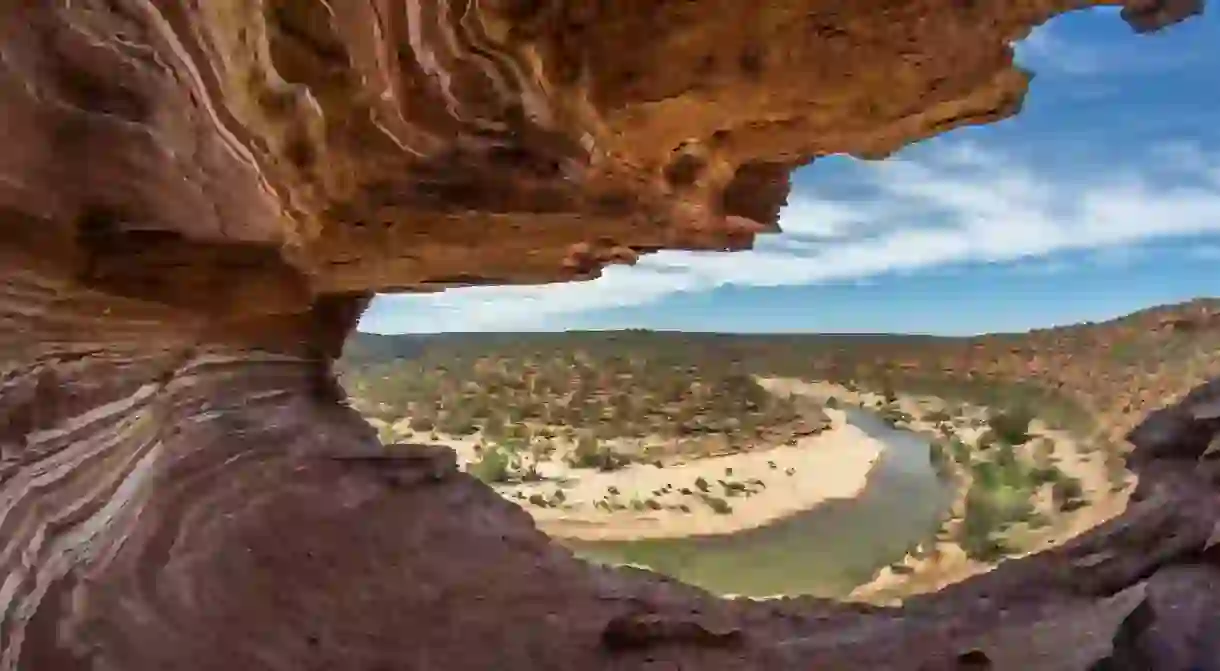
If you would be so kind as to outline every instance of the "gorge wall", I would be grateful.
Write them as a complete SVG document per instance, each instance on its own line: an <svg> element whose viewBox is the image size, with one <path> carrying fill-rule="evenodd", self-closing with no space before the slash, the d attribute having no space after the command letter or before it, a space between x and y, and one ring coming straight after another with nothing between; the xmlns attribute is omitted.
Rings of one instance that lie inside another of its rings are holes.
<svg viewBox="0 0 1220 671"><path fill-rule="evenodd" d="M459 285L582 280L661 248L737 250L776 226L793 167L831 153L879 159L905 143L1017 112L1030 78L1013 64L1010 43L1056 14L1098 3L1085 0L658 1L456 0L11 0L0 15L0 669L66 670L273 669L949 669L976 647L1002 668L1081 669L1112 653L1104 668L1220 668L1204 632L1220 611L1220 570L1210 544L1219 512L1216 463L1201 457L1220 424L1219 391L1206 388L1135 432L1141 489L1127 514L1071 544L892 610L801 600L729 603L642 572L588 568L534 530L528 516L430 455L385 453L368 426L346 406L329 367L374 291L431 291ZM1191 0L1130 0L1121 14L1138 31L1154 30L1200 10Z"/></svg>

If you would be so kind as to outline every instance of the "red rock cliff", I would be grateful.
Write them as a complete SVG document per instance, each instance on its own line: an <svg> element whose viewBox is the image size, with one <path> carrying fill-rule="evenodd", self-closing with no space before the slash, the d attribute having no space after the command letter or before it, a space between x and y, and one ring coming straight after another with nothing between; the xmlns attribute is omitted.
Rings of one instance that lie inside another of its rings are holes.
<svg viewBox="0 0 1220 671"><path fill-rule="evenodd" d="M0 362L0 669L62 670L277 669L869 669L953 668L955 655L977 646L1005 668L1078 669L1109 653L1117 622L1138 602L1144 615L1116 638L1114 659L1136 660L1151 646L1200 654L1192 637L1214 611L1207 590L1218 582L1204 551L1219 505L1207 471L1195 462L1216 422L1206 399L1162 418L1145 435L1143 497L1127 515L1073 544L894 610L842 606L806 599L761 604L721 602L651 575L587 568L535 531L527 516L470 479L381 454L372 431L345 406L329 366L372 292L434 290L453 285L580 280L659 248L737 249L776 226L792 167L834 152L878 159L909 141L1016 113L1029 82L1007 46L1040 22L1092 0L663 1L659 0L9 0L0 12ZM1123 16L1141 32L1183 18L1198 9L1186 0L1131 0Z"/></svg>

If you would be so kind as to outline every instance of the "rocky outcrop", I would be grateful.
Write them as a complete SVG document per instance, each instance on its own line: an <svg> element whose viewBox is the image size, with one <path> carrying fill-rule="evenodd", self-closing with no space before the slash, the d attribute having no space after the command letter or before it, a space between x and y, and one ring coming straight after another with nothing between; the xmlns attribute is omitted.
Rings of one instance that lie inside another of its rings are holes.
<svg viewBox="0 0 1220 671"><path fill-rule="evenodd" d="M1029 78L1013 66L1009 43L1055 14L1095 3L1059 0L988 4L962 0L618 2L354 0L50 0L9 3L0 13L0 371L0 669L617 669L952 668L986 659L997 668L1071 669L1171 645L1164 667L1209 655L1199 645L1213 601L1168 608L1214 582L1207 547L1219 514L1213 468L1198 461L1200 438L1215 422L1192 409L1140 437L1141 496L1128 513L1076 542L891 611L799 599L772 603L724 602L642 572L593 569L547 542L524 513L433 459L381 452L372 429L346 406L329 367L372 291L431 291L453 285L580 280L659 248L737 249L776 226L791 167L830 153L879 158L907 142L1016 112ZM1184 0L1131 0L1124 15L1141 32L1181 18L1197 8ZM1152 614L1140 631L1110 644L1120 621L1141 599Z"/></svg>

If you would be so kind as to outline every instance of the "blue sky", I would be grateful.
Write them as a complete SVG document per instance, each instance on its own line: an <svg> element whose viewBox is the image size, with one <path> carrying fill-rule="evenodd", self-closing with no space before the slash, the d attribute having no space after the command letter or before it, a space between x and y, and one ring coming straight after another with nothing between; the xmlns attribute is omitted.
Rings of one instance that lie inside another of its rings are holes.
<svg viewBox="0 0 1220 671"><path fill-rule="evenodd" d="M903 332L957 334L1018 330L1112 317L1152 305L1220 294L1220 20L1213 12L1153 35L1135 36L1112 10L1095 10L1063 16L1038 29L1017 47L1017 60L1036 74L1021 115L997 124L960 130L908 147L887 161L865 162L843 157L824 158L798 172L781 221L785 234L760 237L753 251L731 254L668 252L646 257L634 267L612 267L597 281L539 287L492 287L452 290L441 294L379 297L361 321L362 330L384 333L587 329L632 327L735 332Z"/></svg>

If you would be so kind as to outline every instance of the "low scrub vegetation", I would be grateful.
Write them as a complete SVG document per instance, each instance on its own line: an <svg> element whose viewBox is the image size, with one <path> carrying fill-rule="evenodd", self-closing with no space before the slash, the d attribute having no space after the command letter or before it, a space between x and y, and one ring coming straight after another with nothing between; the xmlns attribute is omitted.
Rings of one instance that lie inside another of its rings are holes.
<svg viewBox="0 0 1220 671"><path fill-rule="evenodd" d="M601 337L556 337L556 348L502 343L501 348L467 348L438 341L436 347L425 348L414 357L342 365L344 382L366 415L392 424L405 419L411 431L464 437L481 431L484 439L529 438L541 431L574 440L576 431L602 441L620 438L659 439L682 448L683 441L698 445L702 437L719 436L737 450L762 442L780 442L824 429L829 421L819 406L805 398L774 395L758 385L749 366L729 358L708 357L630 334L619 338L611 334ZM601 466L618 463L603 450L584 450L579 457Z"/></svg>

